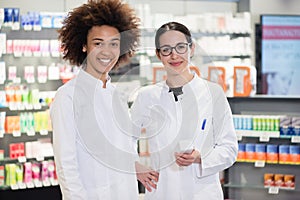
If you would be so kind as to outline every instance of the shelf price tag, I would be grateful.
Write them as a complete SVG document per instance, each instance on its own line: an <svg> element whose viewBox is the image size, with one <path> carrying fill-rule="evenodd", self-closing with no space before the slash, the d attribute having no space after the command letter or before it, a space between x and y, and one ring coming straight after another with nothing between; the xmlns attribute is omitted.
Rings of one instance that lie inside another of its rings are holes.
<svg viewBox="0 0 300 200"><path fill-rule="evenodd" d="M300 143L300 136L292 136L291 138L291 142L294 143Z"/></svg>
<svg viewBox="0 0 300 200"><path fill-rule="evenodd" d="M49 181L50 180L45 180L42 182L44 187L49 187L51 185Z"/></svg>
<svg viewBox="0 0 300 200"><path fill-rule="evenodd" d="M237 139L239 141L243 140L242 139L242 134L239 132L236 133Z"/></svg>
<svg viewBox="0 0 300 200"><path fill-rule="evenodd" d="M36 158L37 161L44 161L44 156L40 155L39 154Z"/></svg>
<svg viewBox="0 0 300 200"><path fill-rule="evenodd" d="M22 156L18 157L18 162L21 163L25 163L26 161L26 157L25 156Z"/></svg>
<svg viewBox="0 0 300 200"><path fill-rule="evenodd" d="M34 188L34 186L33 182L30 182L26 183L27 188Z"/></svg>
<svg viewBox="0 0 300 200"><path fill-rule="evenodd" d="M19 188L18 184L13 184L15 185L11 185L11 189L14 190L18 190Z"/></svg>
<svg viewBox="0 0 300 200"><path fill-rule="evenodd" d="M268 189L268 193L271 194L279 194L279 187L271 187Z"/></svg>
<svg viewBox="0 0 300 200"><path fill-rule="evenodd" d="M37 180L35 181L34 182L35 187L37 187L38 188L43 186L41 181Z"/></svg>
<svg viewBox="0 0 300 200"><path fill-rule="evenodd" d="M270 140L270 138L268 134L269 133L263 132L261 136L259 137L259 141L262 142L269 142Z"/></svg>
<svg viewBox="0 0 300 200"><path fill-rule="evenodd" d="M54 179L51 179L50 181L52 186L54 186L58 185L58 181Z"/></svg>
<svg viewBox="0 0 300 200"><path fill-rule="evenodd" d="M0 138L3 138L4 136L4 131L2 129L0 132Z"/></svg>
<svg viewBox="0 0 300 200"><path fill-rule="evenodd" d="M14 137L20 137L21 136L21 132L19 131L13 131L12 134Z"/></svg>
<svg viewBox="0 0 300 200"><path fill-rule="evenodd" d="M21 189L26 189L26 184L22 182L20 183L18 183L18 187Z"/></svg>
<svg viewBox="0 0 300 200"><path fill-rule="evenodd" d="M28 130L27 133L28 136L34 136L35 135L35 131L33 130Z"/></svg>
<svg viewBox="0 0 300 200"><path fill-rule="evenodd" d="M262 161L259 160L257 161L255 161L255 167L265 167L265 161L260 160Z"/></svg>
<svg viewBox="0 0 300 200"><path fill-rule="evenodd" d="M34 104L33 107L35 110L38 110L42 108L41 104L37 103L39 104Z"/></svg>
<svg viewBox="0 0 300 200"><path fill-rule="evenodd" d="M48 130L40 130L40 135L48 135Z"/></svg>

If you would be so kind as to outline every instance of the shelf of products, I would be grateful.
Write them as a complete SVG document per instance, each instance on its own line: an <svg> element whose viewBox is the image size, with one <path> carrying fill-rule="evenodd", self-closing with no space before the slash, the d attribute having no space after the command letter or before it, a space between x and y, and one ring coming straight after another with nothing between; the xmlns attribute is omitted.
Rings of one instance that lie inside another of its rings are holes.
<svg viewBox="0 0 300 200"><path fill-rule="evenodd" d="M1 199L4 197L23 196L17 191L21 191L29 197L32 190L38 196L40 192L49 193L49 197L60 198L60 193L56 176L52 145L52 130L49 115L49 105L53 99L57 88L75 75L74 67L62 62L57 35L57 28L45 28L37 30L13 30L12 28L4 27L0 31L1 45L5 47L1 49L0 62L1 66L0 73L0 115L0 181Z"/></svg>
<svg viewBox="0 0 300 200"><path fill-rule="evenodd" d="M224 187L227 198L231 199L298 199L300 191L299 169L300 159L299 126L298 122L300 114L300 110L299 106L300 98L274 97L257 96L245 98L228 98L233 113L235 128L236 126L239 142L239 148L238 161L225 172L225 182Z"/></svg>

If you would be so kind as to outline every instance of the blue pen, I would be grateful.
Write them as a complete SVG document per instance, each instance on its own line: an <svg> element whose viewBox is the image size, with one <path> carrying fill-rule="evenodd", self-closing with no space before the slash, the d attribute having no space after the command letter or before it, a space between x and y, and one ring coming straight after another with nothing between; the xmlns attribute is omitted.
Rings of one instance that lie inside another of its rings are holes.
<svg viewBox="0 0 300 200"><path fill-rule="evenodd" d="M204 130L205 128L206 123L206 119L204 119L202 123L202 128L200 129Z"/></svg>

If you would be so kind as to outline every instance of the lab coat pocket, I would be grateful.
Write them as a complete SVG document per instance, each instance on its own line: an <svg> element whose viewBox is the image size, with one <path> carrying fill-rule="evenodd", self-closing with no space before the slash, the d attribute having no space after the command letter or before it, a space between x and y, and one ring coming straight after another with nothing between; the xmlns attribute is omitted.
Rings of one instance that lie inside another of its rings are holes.
<svg viewBox="0 0 300 200"><path fill-rule="evenodd" d="M212 136L213 132L211 129L212 129L212 117L201 117L199 121L199 124L197 133L196 142L195 144L196 148L200 150L201 153L203 148L203 147L208 145L207 142L209 142L209 144L212 144L208 141L210 141L210 137Z"/></svg>

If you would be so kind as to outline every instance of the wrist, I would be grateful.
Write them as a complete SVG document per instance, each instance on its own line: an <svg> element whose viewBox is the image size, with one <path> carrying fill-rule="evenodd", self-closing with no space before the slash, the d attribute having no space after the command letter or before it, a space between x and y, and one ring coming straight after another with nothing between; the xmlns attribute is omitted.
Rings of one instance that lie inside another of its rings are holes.
<svg viewBox="0 0 300 200"><path fill-rule="evenodd" d="M194 163L199 163L200 165L201 161L201 157L200 152L196 150L195 154L196 152Z"/></svg>

